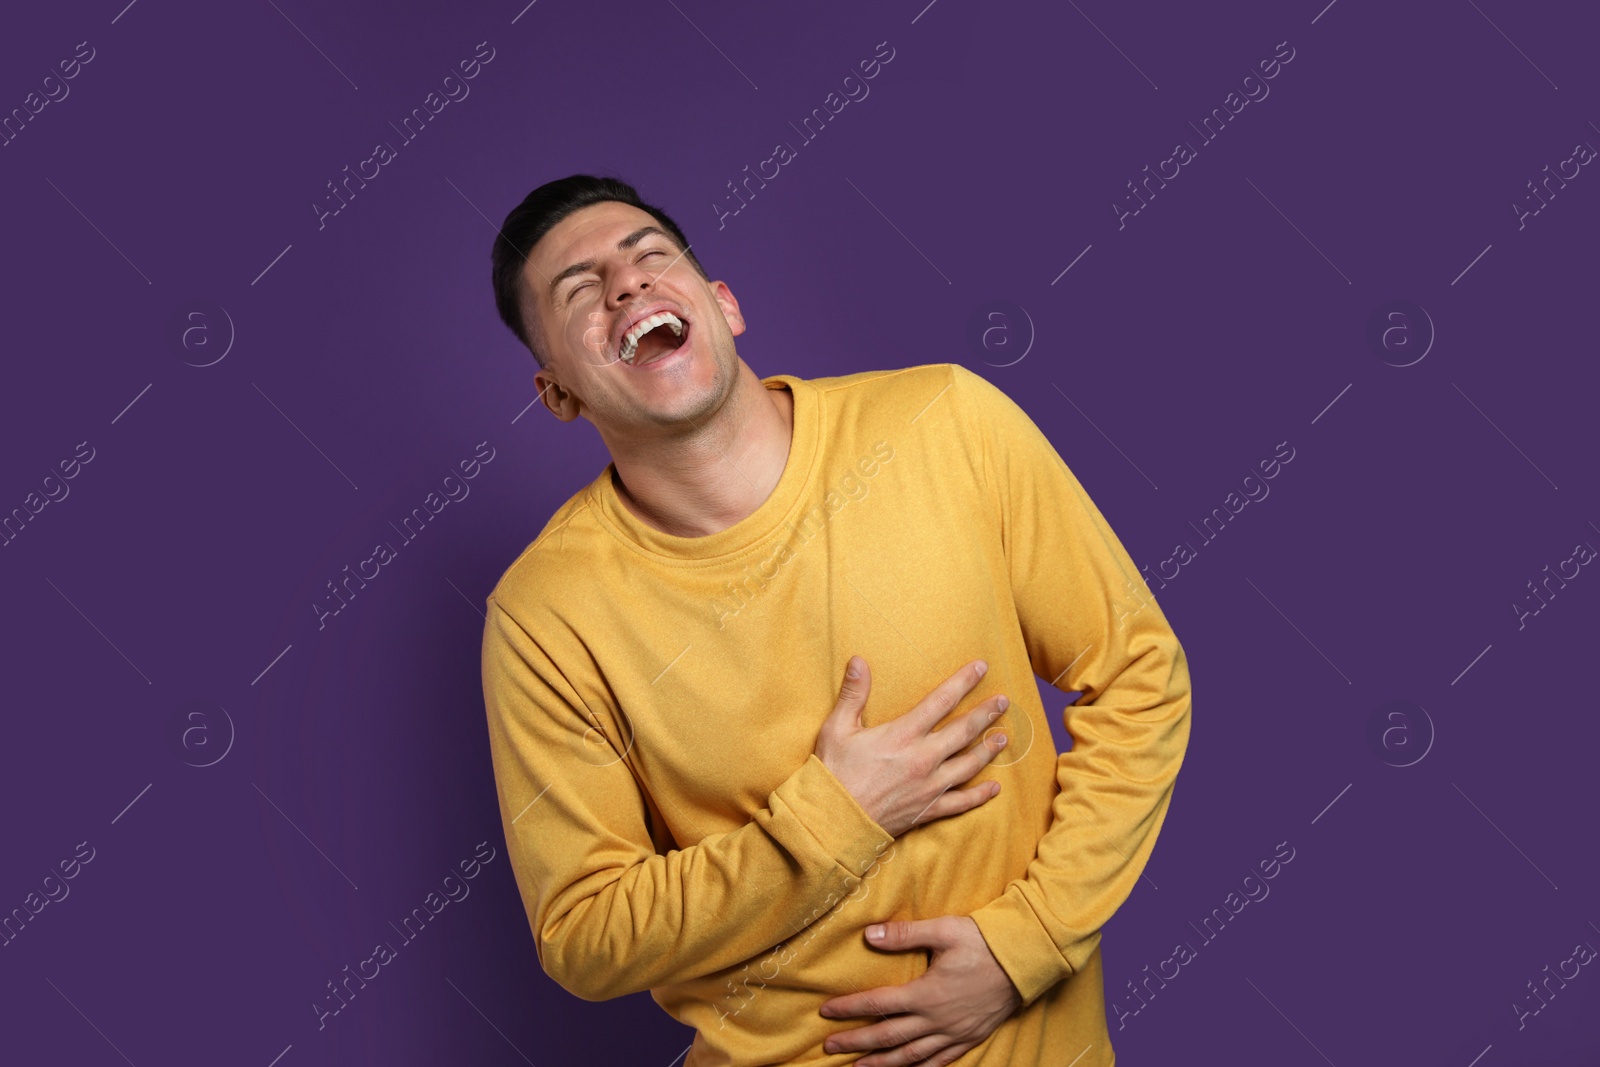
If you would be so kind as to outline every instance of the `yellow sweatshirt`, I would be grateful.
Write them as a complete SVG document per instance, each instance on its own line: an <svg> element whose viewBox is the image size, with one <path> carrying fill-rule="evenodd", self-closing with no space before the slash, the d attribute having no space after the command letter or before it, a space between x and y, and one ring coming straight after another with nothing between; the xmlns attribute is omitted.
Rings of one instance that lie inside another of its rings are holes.
<svg viewBox="0 0 1600 1067"><path fill-rule="evenodd" d="M1025 1004L957 1065L1112 1065L1099 952L1100 929L1133 890L1162 826L1190 732L1190 682L1184 652L1133 563L1079 482L1028 416L998 388L957 364L809 379L778 374L762 384L793 393L793 436L785 468L771 496L748 517L708 537L675 537L644 524L617 497L613 465L564 504L489 594L481 662L492 758L508 851L543 969L567 991L592 1002L648 989L661 1007L697 1033L685 1067L846 1064L867 1053L823 1053L824 1038L878 1020L822 1018L817 1009L829 997L908 982L928 970L926 950L887 952L869 946L863 928L874 922L970 914ZM863 720L868 727L903 714L966 662L982 657L991 669L940 726L999 692L1011 707L995 724L1011 741L970 783L998 779L1002 792L976 809L919 825L895 840L873 821L812 751L852 653L867 659L873 681ZM1064 712L1073 747L1057 755L1033 676L1082 695Z"/></svg>

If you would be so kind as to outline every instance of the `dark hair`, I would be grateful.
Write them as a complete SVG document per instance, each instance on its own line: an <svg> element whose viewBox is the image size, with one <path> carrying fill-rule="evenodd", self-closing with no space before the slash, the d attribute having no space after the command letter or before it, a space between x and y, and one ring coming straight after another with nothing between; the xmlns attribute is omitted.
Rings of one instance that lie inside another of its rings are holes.
<svg viewBox="0 0 1600 1067"><path fill-rule="evenodd" d="M533 190L506 216L491 251L493 285L496 307L503 322L532 353L543 368L547 358L540 352L522 315L523 270L532 248L561 220L581 208L607 201L619 201L649 213L675 240L703 278L709 278L677 224L663 210L642 202L635 188L619 179L578 174L546 183Z"/></svg>

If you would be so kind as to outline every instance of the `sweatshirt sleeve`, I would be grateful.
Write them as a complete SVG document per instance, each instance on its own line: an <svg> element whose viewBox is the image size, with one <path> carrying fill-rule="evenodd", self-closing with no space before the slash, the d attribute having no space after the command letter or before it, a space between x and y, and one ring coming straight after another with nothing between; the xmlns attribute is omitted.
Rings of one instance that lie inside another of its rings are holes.
<svg viewBox="0 0 1600 1067"><path fill-rule="evenodd" d="M984 478L1001 532L1013 599L1034 673L1063 691L1082 693L1063 713L1072 748L1058 756L1052 821L1023 877L1012 881L1000 897L971 914L992 951L1029 1005L1059 981L1081 969L1099 943L1101 928L1130 894L1151 854L1168 808L1190 733L1190 678L1183 649L1132 560L1070 469L1028 415L1000 389L962 366L951 365L974 435L982 441Z"/></svg>
<svg viewBox="0 0 1600 1067"><path fill-rule="evenodd" d="M708 835L689 847L658 854L649 831L649 809L626 746L594 718L560 670L498 600L490 597L482 647L482 676L495 780L511 864L544 971L565 989L585 1000L599 1001L711 974L751 958L798 932L850 893L893 837L875 823L814 753L768 797L768 805L736 830Z"/></svg>

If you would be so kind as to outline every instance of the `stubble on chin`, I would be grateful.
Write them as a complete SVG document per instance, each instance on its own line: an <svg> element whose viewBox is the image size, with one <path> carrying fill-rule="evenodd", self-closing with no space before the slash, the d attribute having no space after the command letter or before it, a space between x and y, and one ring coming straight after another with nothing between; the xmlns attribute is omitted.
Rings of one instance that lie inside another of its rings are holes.
<svg viewBox="0 0 1600 1067"><path fill-rule="evenodd" d="M735 369L730 368L728 361L713 353L714 370L709 380L702 383L698 375L685 371L685 381L678 387L683 394L654 409L647 407L639 413L643 419L655 425L676 427L686 434L693 434L706 425L724 405L734 406L740 403L736 393L729 393L737 379Z"/></svg>

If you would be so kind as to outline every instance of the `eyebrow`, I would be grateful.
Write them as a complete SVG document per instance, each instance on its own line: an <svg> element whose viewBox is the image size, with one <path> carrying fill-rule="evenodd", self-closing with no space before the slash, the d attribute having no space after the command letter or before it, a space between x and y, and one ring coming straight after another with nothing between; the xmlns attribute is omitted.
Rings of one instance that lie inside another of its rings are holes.
<svg viewBox="0 0 1600 1067"><path fill-rule="evenodd" d="M646 225L623 237L616 245L617 250L625 251L633 247L646 237L655 235L667 238L669 242L676 244L672 237L659 227L652 225ZM566 279L591 271L595 265L595 260L586 260L569 266L552 278L548 286L549 297L554 301L557 288Z"/></svg>

